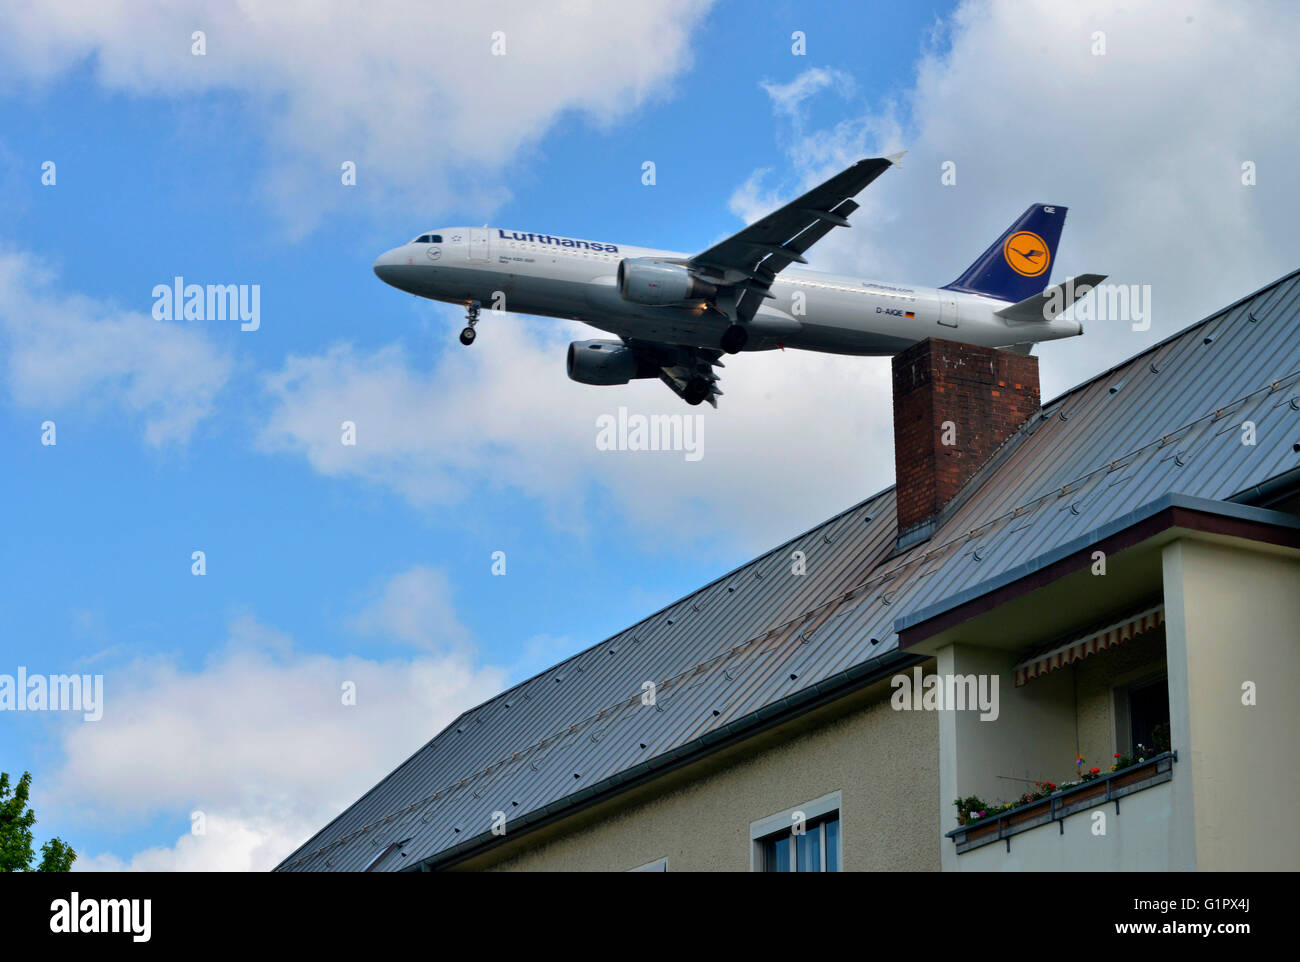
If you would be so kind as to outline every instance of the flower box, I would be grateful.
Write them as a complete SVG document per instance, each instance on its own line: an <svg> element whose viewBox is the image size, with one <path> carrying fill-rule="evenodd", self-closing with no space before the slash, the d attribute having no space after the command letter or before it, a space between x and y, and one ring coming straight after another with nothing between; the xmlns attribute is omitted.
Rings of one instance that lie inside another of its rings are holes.
<svg viewBox="0 0 1300 962"><path fill-rule="evenodd" d="M1112 773L1055 792L1050 796L966 823L947 833L957 846L958 854L1004 839L1010 851L1010 837L1054 821L1060 821L1072 814L1114 801L1118 809L1119 798L1171 779L1173 762L1177 760L1177 752L1166 752Z"/></svg>

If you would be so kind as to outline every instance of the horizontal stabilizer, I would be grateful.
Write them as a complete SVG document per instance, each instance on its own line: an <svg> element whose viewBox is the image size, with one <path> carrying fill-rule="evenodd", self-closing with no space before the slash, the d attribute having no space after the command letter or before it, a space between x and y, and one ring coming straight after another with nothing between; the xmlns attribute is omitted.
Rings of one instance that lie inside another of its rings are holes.
<svg viewBox="0 0 1300 962"><path fill-rule="evenodd" d="M1047 288L1041 292L995 312L996 315L1011 323L1026 323L1050 321L1062 313L1087 294L1105 279L1107 275L1095 274L1083 274Z"/></svg>

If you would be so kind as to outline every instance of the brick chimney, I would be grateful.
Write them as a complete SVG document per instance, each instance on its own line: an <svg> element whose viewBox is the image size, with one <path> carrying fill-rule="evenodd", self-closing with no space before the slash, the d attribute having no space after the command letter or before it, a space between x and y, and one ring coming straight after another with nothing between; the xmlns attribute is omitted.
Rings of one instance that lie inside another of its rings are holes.
<svg viewBox="0 0 1300 962"><path fill-rule="evenodd" d="M940 512L1006 439L1040 409L1038 358L940 339L926 339L893 357L893 400L899 548L930 538Z"/></svg>

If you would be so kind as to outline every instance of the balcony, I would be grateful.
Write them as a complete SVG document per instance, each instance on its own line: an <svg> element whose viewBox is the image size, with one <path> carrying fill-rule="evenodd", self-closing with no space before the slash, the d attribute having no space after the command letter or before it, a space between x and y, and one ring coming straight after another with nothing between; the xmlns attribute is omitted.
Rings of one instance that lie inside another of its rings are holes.
<svg viewBox="0 0 1300 962"><path fill-rule="evenodd" d="M945 834L955 843L959 870L1156 870L1181 868L1189 825L1184 825L1169 785L1178 753L1166 752L1121 770L1063 790L1041 800L961 826ZM1071 815L1102 812L1104 816L1073 819L1066 830Z"/></svg>

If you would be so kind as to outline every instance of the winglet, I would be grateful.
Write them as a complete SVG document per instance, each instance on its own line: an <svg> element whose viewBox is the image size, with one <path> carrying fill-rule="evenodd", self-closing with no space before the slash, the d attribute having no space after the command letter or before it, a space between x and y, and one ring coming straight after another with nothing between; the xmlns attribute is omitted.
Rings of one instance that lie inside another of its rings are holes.
<svg viewBox="0 0 1300 962"><path fill-rule="evenodd" d="M885 159L889 161L891 165L901 168L901 158L908 152L905 150L892 155L888 155Z"/></svg>

